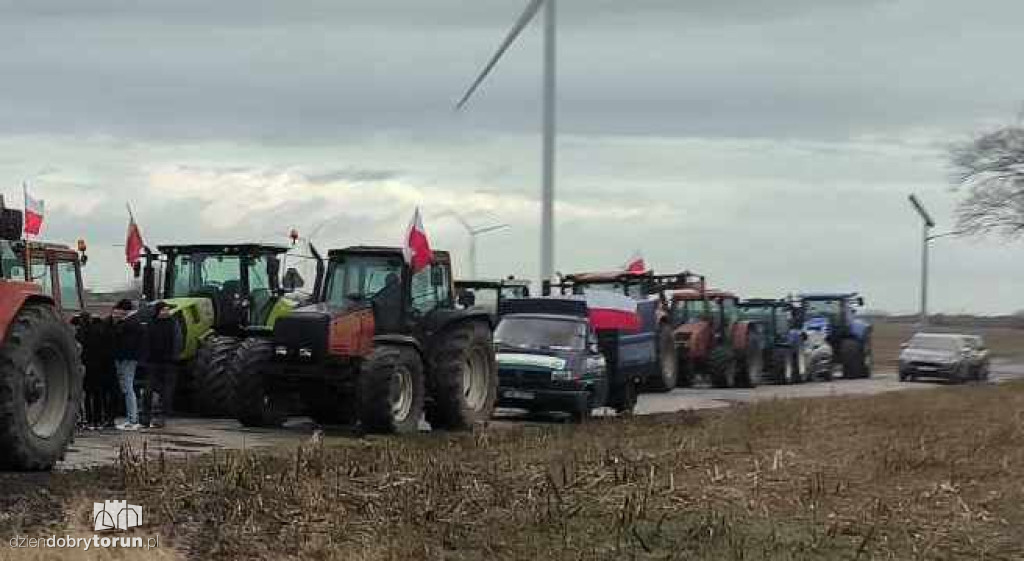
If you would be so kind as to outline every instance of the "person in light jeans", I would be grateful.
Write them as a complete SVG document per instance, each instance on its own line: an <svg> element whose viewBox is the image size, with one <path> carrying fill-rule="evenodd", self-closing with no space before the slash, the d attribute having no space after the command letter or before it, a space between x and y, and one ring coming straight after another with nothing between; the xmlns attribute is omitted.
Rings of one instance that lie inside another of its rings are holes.
<svg viewBox="0 0 1024 561"><path fill-rule="evenodd" d="M116 427L121 430L134 431L140 428L138 412L138 403L135 391L135 380L138 362L140 355L142 340L141 328L134 313L134 305L130 300L124 299L116 304L111 313L111 319L114 337L114 358L115 368L120 386L125 398L126 422Z"/></svg>

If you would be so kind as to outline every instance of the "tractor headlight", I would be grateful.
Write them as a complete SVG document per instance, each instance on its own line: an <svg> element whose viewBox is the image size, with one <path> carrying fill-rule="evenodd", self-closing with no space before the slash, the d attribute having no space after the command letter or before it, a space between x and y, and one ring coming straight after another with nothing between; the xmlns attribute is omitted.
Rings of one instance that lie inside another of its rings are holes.
<svg viewBox="0 0 1024 561"><path fill-rule="evenodd" d="M288 355L288 348L285 346L278 346L276 347L275 348L275 355L283 357Z"/></svg>
<svg viewBox="0 0 1024 561"><path fill-rule="evenodd" d="M312 348L300 348L298 352L299 357L303 359L311 359L313 355Z"/></svg>
<svg viewBox="0 0 1024 561"><path fill-rule="evenodd" d="M551 381L569 381L574 380L573 371L569 370L551 370Z"/></svg>

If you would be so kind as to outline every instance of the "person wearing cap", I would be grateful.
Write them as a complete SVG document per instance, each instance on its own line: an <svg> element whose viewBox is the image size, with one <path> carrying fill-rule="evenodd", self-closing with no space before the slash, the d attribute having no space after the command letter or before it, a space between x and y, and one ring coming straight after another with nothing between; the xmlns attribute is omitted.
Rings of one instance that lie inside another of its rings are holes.
<svg viewBox="0 0 1024 561"><path fill-rule="evenodd" d="M113 336L113 355L116 374L125 400L126 422L117 426L119 430L134 431L140 429L137 398L135 391L135 379L143 342L143 334L134 310L134 306L131 300L123 299L116 303L111 313L111 320Z"/></svg>

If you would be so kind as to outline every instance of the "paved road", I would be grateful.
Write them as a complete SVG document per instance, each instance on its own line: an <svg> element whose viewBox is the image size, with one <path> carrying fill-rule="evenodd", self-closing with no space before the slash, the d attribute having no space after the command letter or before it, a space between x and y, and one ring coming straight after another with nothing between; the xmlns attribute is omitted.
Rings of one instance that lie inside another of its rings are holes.
<svg viewBox="0 0 1024 561"><path fill-rule="evenodd" d="M65 460L57 469L77 469L115 462L123 444L138 453L144 448L150 456L162 453L172 456L196 455L215 449L245 449L300 442L311 437L312 425L307 419L295 419L282 429L246 429L233 420L180 418L171 420L165 429L132 433L121 433L113 430L80 433ZM830 383L819 382L792 386L762 386L755 389L679 389L663 394L643 394L636 409L639 414L648 414L727 407L739 403L773 399L817 397L840 395L863 395L932 388L936 384L922 382L900 383L894 372L882 372L869 379L855 380L836 380ZM993 364L991 381L995 383L1013 379L1024 379L1024 364L997 361ZM522 422L528 418L516 411L499 411L500 422ZM331 430L328 438L349 438L349 433Z"/></svg>

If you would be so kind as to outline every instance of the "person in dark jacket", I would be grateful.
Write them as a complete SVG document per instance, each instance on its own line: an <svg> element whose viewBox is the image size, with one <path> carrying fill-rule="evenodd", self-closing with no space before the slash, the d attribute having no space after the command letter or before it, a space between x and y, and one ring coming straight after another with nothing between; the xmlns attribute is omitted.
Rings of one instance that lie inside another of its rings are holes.
<svg viewBox="0 0 1024 561"><path fill-rule="evenodd" d="M111 324L113 335L113 355L116 373L125 399L126 422L117 427L121 430L135 431L142 427L139 422L137 397L135 391L135 379L139 360L142 353L143 339L143 331L140 324L138 314L134 312L133 303L127 299L121 299L114 307L111 314Z"/></svg>
<svg viewBox="0 0 1024 561"><path fill-rule="evenodd" d="M73 321L77 328L77 335L82 347L82 357L85 370L85 425L90 430L113 427L115 418L120 410L118 403L118 380L114 370L112 322L88 314L84 314Z"/></svg>
<svg viewBox="0 0 1024 561"><path fill-rule="evenodd" d="M146 307L141 316L145 327L145 336L143 366L147 380L147 389L143 400L144 416L148 418L149 428L162 428L165 424L166 418L172 411L177 372L176 360L182 349L183 336L170 305L163 302L158 302Z"/></svg>

